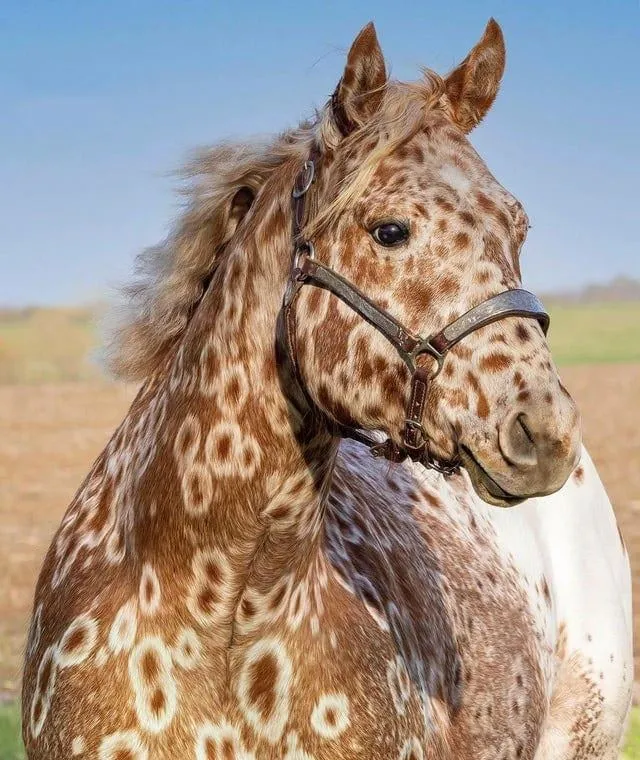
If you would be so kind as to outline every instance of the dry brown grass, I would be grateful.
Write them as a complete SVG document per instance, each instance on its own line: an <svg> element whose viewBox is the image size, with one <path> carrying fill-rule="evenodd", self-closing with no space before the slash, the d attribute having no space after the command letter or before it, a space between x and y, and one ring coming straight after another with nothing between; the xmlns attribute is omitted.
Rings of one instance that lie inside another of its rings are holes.
<svg viewBox="0 0 640 760"><path fill-rule="evenodd" d="M34 308L15 310L0 309L0 384L26 384L47 382L96 381L100 378L100 370L91 356L96 344L95 324L101 313L100 309L78 308Z"/></svg>
<svg viewBox="0 0 640 760"><path fill-rule="evenodd" d="M63 513L93 460L100 452L133 397L133 391L110 385L86 384L10 386L0 387L0 560L0 692L13 693L17 687L26 623L30 610L34 585L43 556Z"/></svg>
<svg viewBox="0 0 640 760"><path fill-rule="evenodd" d="M67 505L94 458L100 451L132 400L133 390L109 385L89 384L0 387L0 693L14 694L18 687L20 662L35 581L43 555ZM614 503L623 532L630 549L634 576L640 578L640 418L640 365L565 367L562 376L583 409L586 440ZM640 612L640 584L635 585L636 609ZM636 630L640 631L640 613L636 620Z"/></svg>

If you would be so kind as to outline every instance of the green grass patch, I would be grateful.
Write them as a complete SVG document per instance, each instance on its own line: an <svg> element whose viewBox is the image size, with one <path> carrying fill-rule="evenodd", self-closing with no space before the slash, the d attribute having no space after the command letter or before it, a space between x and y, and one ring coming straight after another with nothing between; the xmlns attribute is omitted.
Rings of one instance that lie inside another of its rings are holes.
<svg viewBox="0 0 640 760"><path fill-rule="evenodd" d="M0 384L20 384L93 380L101 377L100 369L89 359L98 342L93 311L87 308L30 308L19 310L0 310ZM611 302L599 304L549 304L552 320L549 338L555 360L558 365L640 361L640 301L634 302Z"/></svg>
<svg viewBox="0 0 640 760"><path fill-rule="evenodd" d="M633 708L631 715L625 749L619 760L640 760L640 708Z"/></svg>
<svg viewBox="0 0 640 760"><path fill-rule="evenodd" d="M560 365L575 364L634 362L640 361L640 302L611 302L613 303L574 305L549 305L551 320L549 339L555 362Z"/></svg>
<svg viewBox="0 0 640 760"><path fill-rule="evenodd" d="M25 756L21 738L19 711L18 705L14 703L4 705L0 704L0 760L23 760Z"/></svg>

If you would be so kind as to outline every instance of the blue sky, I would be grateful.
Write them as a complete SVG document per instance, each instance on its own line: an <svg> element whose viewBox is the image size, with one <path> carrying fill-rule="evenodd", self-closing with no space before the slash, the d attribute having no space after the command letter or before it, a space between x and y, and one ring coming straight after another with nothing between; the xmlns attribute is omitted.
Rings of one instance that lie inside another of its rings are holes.
<svg viewBox="0 0 640 760"><path fill-rule="evenodd" d="M497 178L523 201L533 224L523 255L525 285L544 291L602 281L621 273L640 277L640 5L637 0L574 1L454 0L439 3L380 0L341 2L228 2L196 0L111 0L107 4L77 0L23 0L0 5L0 304L73 303L105 296L110 286L128 277L135 252L163 237L179 204L170 174L191 148L227 137L277 131L298 121L329 96L342 70L345 52L362 25L373 19L394 77L415 79L422 64L444 73L465 56L492 15L502 24L508 45L507 71L499 100L472 140Z"/></svg>

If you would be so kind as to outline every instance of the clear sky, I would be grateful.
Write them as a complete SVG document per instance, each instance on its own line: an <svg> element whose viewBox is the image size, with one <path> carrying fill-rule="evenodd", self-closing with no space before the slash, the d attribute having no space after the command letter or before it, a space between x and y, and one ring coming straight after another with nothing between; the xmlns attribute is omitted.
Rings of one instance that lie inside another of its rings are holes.
<svg viewBox="0 0 640 760"><path fill-rule="evenodd" d="M374 20L393 75L404 80L418 77L420 64L444 73L465 56L492 15L501 23L507 40L507 71L496 106L471 138L497 178L523 201L533 224L523 255L525 285L542 290L575 287L621 274L640 276L640 9L639 0L451 0L438 2L394 0L226 2L219 0L21 0L0 5L0 304L74 303L105 296L112 285L128 277L136 250L162 239L179 204L169 172L180 165L188 149L226 137L268 133L290 126L327 100L341 73L346 49L365 22Z"/></svg>

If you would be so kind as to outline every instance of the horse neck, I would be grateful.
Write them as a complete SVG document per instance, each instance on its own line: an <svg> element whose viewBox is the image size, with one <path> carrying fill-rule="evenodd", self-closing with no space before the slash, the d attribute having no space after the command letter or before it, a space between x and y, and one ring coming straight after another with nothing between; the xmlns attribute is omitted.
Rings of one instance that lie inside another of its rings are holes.
<svg viewBox="0 0 640 760"><path fill-rule="evenodd" d="M328 487L338 443L321 428L308 435L283 395L277 370L274 345L275 326L285 280L288 252L285 246L278 264L261 259L264 252L238 248L230 253L223 268L218 270L180 345L161 372L145 384L106 455L126 480L118 521L125 535L122 543L139 563L151 563L157 572L174 579L195 572L199 556L216 556L228 587L225 596L239 600L248 583L261 594L286 572L302 577L317 563L321 550L324 493Z"/></svg>

